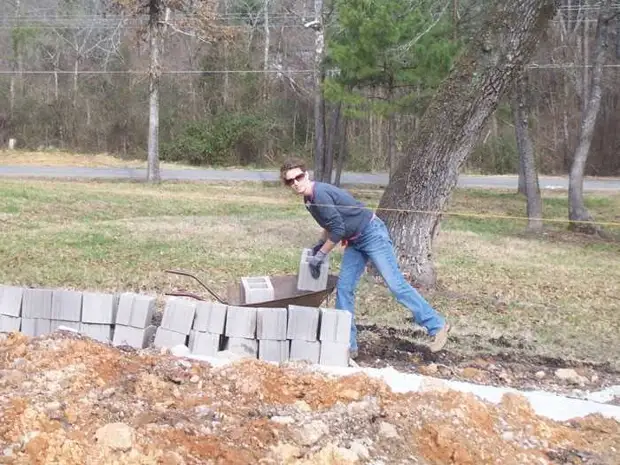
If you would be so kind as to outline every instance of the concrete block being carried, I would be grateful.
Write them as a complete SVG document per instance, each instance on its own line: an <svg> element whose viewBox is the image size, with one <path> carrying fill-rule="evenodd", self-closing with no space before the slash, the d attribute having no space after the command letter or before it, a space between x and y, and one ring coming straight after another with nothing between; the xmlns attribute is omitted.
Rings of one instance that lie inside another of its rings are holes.
<svg viewBox="0 0 620 465"><path fill-rule="evenodd" d="M312 277L308 263L308 259L312 256L312 249L308 248L302 250L299 266L297 288L298 290L311 291L315 292L324 290L327 288L327 284L329 271L329 255L322 264L320 270L321 270L319 278L315 279Z"/></svg>
<svg viewBox="0 0 620 465"><path fill-rule="evenodd" d="M261 277L242 277L241 280L245 298L245 304L250 304L270 301L274 299L274 289L271 280L268 276L263 276Z"/></svg>

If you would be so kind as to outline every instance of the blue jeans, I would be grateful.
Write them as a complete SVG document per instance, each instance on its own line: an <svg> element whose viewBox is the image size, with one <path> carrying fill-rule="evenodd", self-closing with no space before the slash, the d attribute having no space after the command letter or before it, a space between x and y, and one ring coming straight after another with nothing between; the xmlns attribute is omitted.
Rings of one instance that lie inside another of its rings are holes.
<svg viewBox="0 0 620 465"><path fill-rule="evenodd" d="M355 240L350 241L344 252L337 287L336 308L351 312L353 317L350 335L350 350L357 350L357 330L355 322L355 292L368 260L372 262L384 280L386 284L398 302L410 310L416 323L427 329L429 335L433 336L444 326L445 320L429 304L405 279L399 268L389 233L383 221L376 217Z"/></svg>

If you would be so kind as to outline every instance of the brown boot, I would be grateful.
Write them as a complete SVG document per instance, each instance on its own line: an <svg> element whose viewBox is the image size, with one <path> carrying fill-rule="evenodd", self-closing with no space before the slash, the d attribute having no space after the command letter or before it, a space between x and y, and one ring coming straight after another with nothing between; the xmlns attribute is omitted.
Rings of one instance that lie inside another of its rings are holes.
<svg viewBox="0 0 620 465"><path fill-rule="evenodd" d="M450 324L446 322L443 328L437 333L433 336L433 340L428 346L431 352L434 353L439 351L443 349L448 339L448 333L450 332L451 328Z"/></svg>

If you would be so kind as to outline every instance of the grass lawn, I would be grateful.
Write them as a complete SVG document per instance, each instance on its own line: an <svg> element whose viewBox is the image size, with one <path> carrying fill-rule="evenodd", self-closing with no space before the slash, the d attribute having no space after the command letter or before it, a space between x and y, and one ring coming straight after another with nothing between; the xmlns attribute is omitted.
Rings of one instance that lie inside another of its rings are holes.
<svg viewBox="0 0 620 465"><path fill-rule="evenodd" d="M166 183L156 186L127 182L65 182L49 180L20 181L0 179L0 283L7 284L74 288L83 290L134 291L159 294L179 288L205 294L192 280L163 273L169 268L192 270L219 291L244 276L296 273L300 249L315 242L319 229L298 199L280 187L257 184L208 184ZM529 355L545 355L617 363L620 346L620 243L593 239L566 233L564 224L548 223L545 236L533 238L523 234L524 221L447 215L436 245L439 281L437 290L425 294L431 303L452 320L459 343L449 349L471 353L494 350L490 341L503 335L518 343L518 350ZM407 327L409 314L392 299L388 291L365 275L358 293L358 322ZM523 216L524 199L510 192L475 190L457 190L451 202L450 211ZM600 221L620 222L620 195L600 194L588 196L587 205ZM567 211L565 193L545 193L545 217L562 219ZM380 190L352 189L373 207L379 201ZM331 269L337 272L342 250L336 249ZM620 237L620 228L608 230Z"/></svg>

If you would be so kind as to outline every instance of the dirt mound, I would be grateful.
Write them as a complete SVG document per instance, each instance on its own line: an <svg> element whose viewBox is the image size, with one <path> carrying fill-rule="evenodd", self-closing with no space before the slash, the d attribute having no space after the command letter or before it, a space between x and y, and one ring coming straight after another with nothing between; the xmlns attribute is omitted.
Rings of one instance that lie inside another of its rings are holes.
<svg viewBox="0 0 620 465"><path fill-rule="evenodd" d="M393 393L385 384L362 375L334 379L302 369L293 364L279 368L253 359L218 368L152 351L124 351L71 334L56 333L49 336L33 339L14 333L0 343L0 464L177 464L345 464L352 463L403 464L616 464L620 463L620 423L596 415L563 424L537 417L523 397L508 394L498 406L477 401L472 395L438 390L404 395Z"/></svg>

